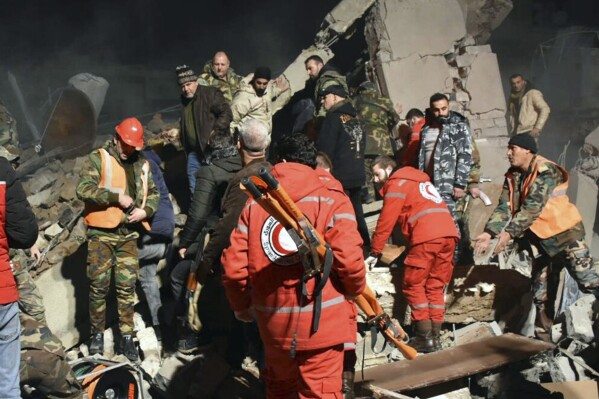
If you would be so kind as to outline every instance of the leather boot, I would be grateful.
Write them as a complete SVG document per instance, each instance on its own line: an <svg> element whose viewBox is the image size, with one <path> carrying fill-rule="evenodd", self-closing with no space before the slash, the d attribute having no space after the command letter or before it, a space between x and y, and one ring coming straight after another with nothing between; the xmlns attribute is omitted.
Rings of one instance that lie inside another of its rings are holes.
<svg viewBox="0 0 599 399"><path fill-rule="evenodd" d="M443 349L441 341L441 336L442 322L432 322L432 330L431 328L433 340L434 351L439 351Z"/></svg>
<svg viewBox="0 0 599 399"><path fill-rule="evenodd" d="M352 371L343 371L342 376L342 391L344 399L355 399L354 388L354 377L355 373Z"/></svg>
<svg viewBox="0 0 599 399"><path fill-rule="evenodd" d="M131 362L135 362L139 361L139 354L136 346L132 336L132 335L122 335L120 347L121 353L127 357Z"/></svg>
<svg viewBox="0 0 599 399"><path fill-rule="evenodd" d="M435 350L433 341L432 328L432 324L430 320L420 320L414 322L415 326L414 331L414 335L408 344L419 352L424 353L429 353Z"/></svg>

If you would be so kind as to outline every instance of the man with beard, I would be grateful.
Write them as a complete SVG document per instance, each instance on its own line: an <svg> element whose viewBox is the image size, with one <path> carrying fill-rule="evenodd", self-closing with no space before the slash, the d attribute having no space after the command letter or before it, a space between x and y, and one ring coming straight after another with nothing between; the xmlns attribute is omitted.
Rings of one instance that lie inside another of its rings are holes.
<svg viewBox="0 0 599 399"><path fill-rule="evenodd" d="M575 206L569 202L566 192L568 187L568 173L563 168L551 161L537 154L537 143L531 134L519 134L512 137L508 144L507 156L511 166L508 170L498 205L488 221L483 233L475 238L475 254L480 255L489 250L491 237L498 240L494 254L502 253L511 239L517 240L519 249L532 251L532 246L540 252L533 261L532 278L536 310L535 333L540 339L549 341L555 308L552 309L556 293L551 282L555 281L564 266L583 292L597 295L599 291L599 276L594 269L593 259L584 238L585 233L581 215Z"/></svg>
<svg viewBox="0 0 599 399"><path fill-rule="evenodd" d="M113 272L117 297L119 320L119 327L122 337L120 351L133 362L140 359L133 340L134 328L133 323L135 288L139 272L139 262L137 242L140 232L150 232L149 219L156 213L160 199L160 194L154 183L149 163L141 153L144 145L142 124L135 118L127 118L116 127L116 134L100 148L93 151L89 156L81 171L81 175L76 191L78 198L85 203L84 218L88 228L87 232L88 244L87 275L90 281L89 307L92 338L90 346L90 354L103 353L103 334L105 327L106 300Z"/></svg>
<svg viewBox="0 0 599 399"><path fill-rule="evenodd" d="M409 166L396 170L396 163L388 156L380 156L374 160L372 168L375 183L382 187L381 192L384 202L371 243L372 247L370 256L365 261L367 267L372 268L380 257L384 246L395 227L399 227L409 243L409 252L404 262L405 270L401 286L403 293L411 308L415 335L410 341L410 345L420 352L432 352L441 349L440 333L445 311L444 287L449 283L454 265L454 254L458 232L446 205L426 174Z"/></svg>
<svg viewBox="0 0 599 399"><path fill-rule="evenodd" d="M214 54L212 61L207 61L198 79L197 83L203 86L210 86L218 88L222 93L227 102L230 104L235 94L239 88L239 86L243 77L236 74L230 66L230 61L227 55L224 51L219 51Z"/></svg>
<svg viewBox="0 0 599 399"><path fill-rule="evenodd" d="M349 91L345 77L333 66L327 63L326 66L321 57L314 55L307 58L305 62L306 70L309 76L309 83L312 83L314 87L313 92L313 98L315 106L314 115L316 117L324 117L326 113L319 100L319 93L329 86L336 85L341 85L347 94Z"/></svg>
<svg viewBox="0 0 599 399"><path fill-rule="evenodd" d="M231 110L222 93L218 88L207 86L198 86L197 77L192 69L185 64L176 68L178 83L181 89L182 110L181 112L179 138L187 156L187 172L191 194L195 188L195 176L198 169L203 165L207 165L209 161L209 152L207 147L211 134L216 130L228 130L232 117Z"/></svg>
<svg viewBox="0 0 599 399"><path fill-rule="evenodd" d="M538 139L550 113L550 108L545 101L541 92L533 87L531 83L525 80L521 74L516 74L511 76L510 80L511 84L511 93L509 103L510 135L528 133L536 139Z"/></svg>
<svg viewBox="0 0 599 399"><path fill-rule="evenodd" d="M262 66L256 68L248 83L245 78L241 83L240 87L231 104L231 108L233 116L233 120L231 124L231 130L233 130L246 120L252 119L260 121L267 126L269 134L272 132L272 117L275 110L273 108L273 102L281 93L289 88L286 78L282 75L274 81L271 80L271 71L269 67Z"/></svg>
<svg viewBox="0 0 599 399"><path fill-rule="evenodd" d="M431 120L426 119L426 123L421 132L421 141L418 159L418 168L428 174L433 184L447 205L457 224L455 212L456 201L465 197L472 165L472 140L470 128L467 119L459 113L449 110L449 99L443 94L437 93L430 97L430 106Z"/></svg>

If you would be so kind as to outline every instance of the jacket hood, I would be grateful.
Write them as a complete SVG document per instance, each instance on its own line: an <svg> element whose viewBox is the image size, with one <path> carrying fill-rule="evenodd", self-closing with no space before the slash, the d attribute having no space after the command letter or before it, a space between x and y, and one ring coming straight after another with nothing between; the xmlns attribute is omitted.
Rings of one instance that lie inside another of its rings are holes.
<svg viewBox="0 0 599 399"><path fill-rule="evenodd" d="M241 169L242 165L241 159L238 154L231 157L222 158L212 162L216 166L226 171L226 172L235 173Z"/></svg>
<svg viewBox="0 0 599 399"><path fill-rule="evenodd" d="M410 166L406 166L399 169L390 176L388 183L392 181L404 179L419 182L431 181L430 180L429 176L424 172Z"/></svg>
<svg viewBox="0 0 599 399"><path fill-rule="evenodd" d="M283 162L275 165L271 170L272 175L276 178L294 201L297 201L315 191L324 187L316 171L310 167L298 163L290 162Z"/></svg>

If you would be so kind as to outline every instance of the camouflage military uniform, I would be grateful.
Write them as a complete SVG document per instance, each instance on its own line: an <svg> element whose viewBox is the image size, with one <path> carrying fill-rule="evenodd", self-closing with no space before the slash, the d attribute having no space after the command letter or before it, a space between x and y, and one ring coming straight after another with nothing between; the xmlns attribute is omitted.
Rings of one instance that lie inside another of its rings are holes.
<svg viewBox="0 0 599 399"><path fill-rule="evenodd" d="M90 280L90 321L92 333L103 332L105 328L106 297L109 289L111 277L114 269L119 318L119 326L121 333L125 335L133 333L134 295L136 282L138 277L139 265L137 246L138 230L143 228L138 224L134 225L126 224L124 215L123 223L113 229L103 229L91 226L87 229L88 241L87 275ZM111 204L118 204L118 194L97 186L100 180L101 166L101 158L98 151L94 151L90 155L82 169L79 183L76 190L78 197L88 204L107 206ZM143 185L141 181L141 169L146 161L140 153L138 158L133 164L133 168L135 192L129 191L130 181L126 193L133 198L136 207L140 207L143 196ZM144 208L148 219L155 213L159 202L159 192L149 171L147 200ZM103 146L113 158L120 159L111 140Z"/></svg>
<svg viewBox="0 0 599 399"><path fill-rule="evenodd" d="M506 179L498 205L486 225L485 231L494 236L498 234L503 230L513 238L527 244L540 249L541 255L533 261L533 287L535 304L538 310L537 325L537 331L547 333L552 323L552 318L549 297L555 294L548 294L548 282L565 267L578 284L581 290L588 293L599 294L599 275L595 272L591 255L588 247L584 240L585 231L582 222L577 223L574 227L546 239L542 239L535 235L529 228L539 216L554 189L565 180L557 166L547 163L539 169L539 174L533 183L525 200L521 202L519 192L522 182L531 171L530 168L525 174L515 168L510 169L514 177L515 187L520 188L515 190L514 203L518 205L516 212L512 215L510 204L510 196L508 184Z"/></svg>
<svg viewBox="0 0 599 399"><path fill-rule="evenodd" d="M212 62L208 61L205 65L198 79L198 84L205 86L211 86L219 88L228 103L231 104L232 101L235 94L238 90L243 76L237 75L232 68L229 68L224 79L217 76L212 69Z"/></svg>
<svg viewBox="0 0 599 399"><path fill-rule="evenodd" d="M18 140L17 129L15 120L5 106L0 101L0 146L8 144L18 145Z"/></svg>
<svg viewBox="0 0 599 399"><path fill-rule="evenodd" d="M473 259L473 249L471 243L471 239L469 227L470 223L470 210L468 204L474 199L468 194L457 201L456 200L455 215L458 224L461 237L458 243L459 247L458 253L460 253L463 264L470 263ZM479 184L481 175L480 156L475 140L472 140L472 165L468 181L467 189L468 191L474 188L479 188Z"/></svg>
<svg viewBox="0 0 599 399"><path fill-rule="evenodd" d="M34 281L27 268L28 258L23 250L16 250L11 250L11 256L13 264L14 275L17 285L19 293L19 308L21 312L26 314L38 322L43 324L47 324L45 316L45 309L42 297ZM16 253L13 255L13 251Z"/></svg>
<svg viewBox="0 0 599 399"><path fill-rule="evenodd" d="M433 166L433 175L430 179L446 203L455 220L457 221L455 210L456 205L453 196L454 187L466 189L469 181L472 163L472 138L470 128L467 119L457 112L450 111L447 121L442 125L432 158ZM419 160L419 170L426 171L424 147L420 145ZM425 125L421 133L421 143L425 142L425 138L431 126Z"/></svg>
<svg viewBox="0 0 599 399"><path fill-rule="evenodd" d="M400 118L395 110L391 100L378 94L374 85L366 85L352 101L358 113L358 117L364 121L366 130L365 161L366 185L371 196L374 198L375 192L373 182L372 169L372 163L377 156L382 155L386 155L393 157L392 139L390 133L393 127L399 122Z"/></svg>

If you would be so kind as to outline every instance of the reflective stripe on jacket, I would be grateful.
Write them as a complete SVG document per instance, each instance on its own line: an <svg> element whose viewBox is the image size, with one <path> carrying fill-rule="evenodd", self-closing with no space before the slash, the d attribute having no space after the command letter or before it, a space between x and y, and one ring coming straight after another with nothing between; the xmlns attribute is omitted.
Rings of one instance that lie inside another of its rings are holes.
<svg viewBox="0 0 599 399"><path fill-rule="evenodd" d="M102 160L100 180L98 187L103 188L115 193L125 194L127 186L126 174L124 169L117 160L108 153L103 147L98 150ZM87 225L100 228L115 228L125 221L125 215L120 206L111 205L107 206L101 206L85 203L85 221ZM141 181L143 188L143 196L140 208L144 208L146 204L148 189L148 175L150 168L148 161L145 161L142 170ZM147 220L140 222L147 231L150 231L150 226Z"/></svg>
<svg viewBox="0 0 599 399"><path fill-rule="evenodd" d="M452 217L444 201L425 173L414 168L406 166L393 173L384 186L382 190L384 202L371 243L371 251L376 254L382 253L383 247L396 224L401 228L404 235L412 246L443 237L459 237Z"/></svg>
<svg viewBox="0 0 599 399"><path fill-rule="evenodd" d="M510 171L506 175L509 190L510 206L512 216L517 212L521 205L525 200L533 183L539 174L539 170L544 164L548 163L552 164L559 169L563 177L563 182L554 188L540 215L530 226L530 230L541 239L546 239L555 235L563 232L573 227L582 220L580 213L574 204L570 203L567 195L568 181L568 174L566 170L553 162L543 157L537 155L533 162L531 171L522 184L522 191L520 197L519 204L515 205L515 180L513 175Z"/></svg>

